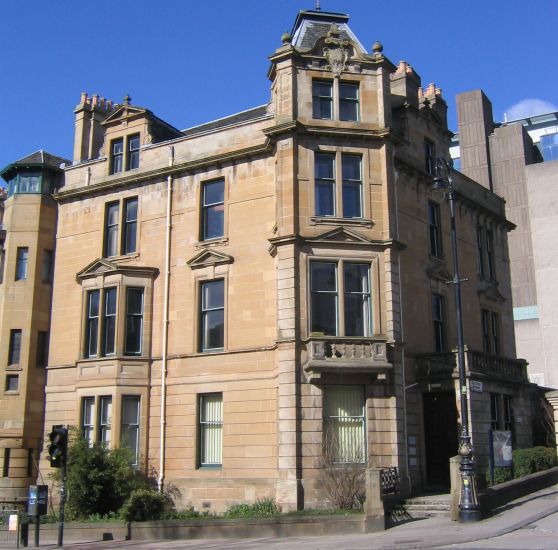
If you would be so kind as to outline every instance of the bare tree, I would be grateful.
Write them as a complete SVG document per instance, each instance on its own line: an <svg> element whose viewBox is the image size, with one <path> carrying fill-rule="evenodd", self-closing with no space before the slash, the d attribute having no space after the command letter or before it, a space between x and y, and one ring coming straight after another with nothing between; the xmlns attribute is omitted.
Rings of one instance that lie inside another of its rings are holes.
<svg viewBox="0 0 558 550"><path fill-rule="evenodd" d="M338 508L348 510L354 509L361 510L365 499L365 465L363 461L362 450L343 448L339 441L338 433L334 430L329 429L324 432L323 454L320 458L320 471L318 475L318 479L323 490L328 499Z"/></svg>

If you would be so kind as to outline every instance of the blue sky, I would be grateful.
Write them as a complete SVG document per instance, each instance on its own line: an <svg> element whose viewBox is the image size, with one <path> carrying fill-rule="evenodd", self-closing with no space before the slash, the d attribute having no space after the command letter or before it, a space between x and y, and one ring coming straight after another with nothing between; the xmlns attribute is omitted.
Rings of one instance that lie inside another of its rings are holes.
<svg viewBox="0 0 558 550"><path fill-rule="evenodd" d="M0 88L0 168L38 149L72 158L74 109L83 90L120 102L128 92L134 104L148 108L161 118L181 129L265 103L269 98L268 57L280 44L280 35L291 28L298 10L315 8L315 0L134 0L130 1L36 0L1 0L0 68L3 79ZM557 35L558 0L431 0L427 3L408 0L381 2L370 0L321 0L322 10L349 13L351 27L367 50L378 39L384 44L384 53L393 63L406 59L422 77L423 86L433 81L441 88L449 106L450 127L455 128L455 93L481 87L493 102L496 120L523 100L536 99L558 105Z"/></svg>

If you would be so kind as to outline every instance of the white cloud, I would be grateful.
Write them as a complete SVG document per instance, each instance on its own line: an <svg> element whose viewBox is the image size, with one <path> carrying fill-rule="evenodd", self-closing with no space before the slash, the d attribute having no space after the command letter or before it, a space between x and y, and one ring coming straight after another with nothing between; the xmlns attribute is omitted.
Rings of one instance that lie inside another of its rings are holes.
<svg viewBox="0 0 558 550"><path fill-rule="evenodd" d="M532 98L522 100L505 110L508 121L516 120L556 111L558 111L558 106L550 102L544 100Z"/></svg>

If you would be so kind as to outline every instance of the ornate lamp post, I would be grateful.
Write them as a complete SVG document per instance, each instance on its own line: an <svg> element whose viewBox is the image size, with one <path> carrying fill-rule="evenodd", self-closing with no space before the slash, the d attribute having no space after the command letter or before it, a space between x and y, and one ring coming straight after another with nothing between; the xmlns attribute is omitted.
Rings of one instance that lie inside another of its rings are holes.
<svg viewBox="0 0 558 550"><path fill-rule="evenodd" d="M459 517L461 522L473 522L482 519L476 491L473 454L469 429L469 416L465 367L465 360L461 290L462 279L460 278L458 256L455 210L456 206L456 195L452 180L453 162L439 157L436 161L436 174L433 180L432 188L446 191L448 196L450 208L453 264L454 275L453 280L448 282L454 286L454 297L456 313L459 384L461 419L462 429L460 437L459 453L460 459L461 485L459 507Z"/></svg>

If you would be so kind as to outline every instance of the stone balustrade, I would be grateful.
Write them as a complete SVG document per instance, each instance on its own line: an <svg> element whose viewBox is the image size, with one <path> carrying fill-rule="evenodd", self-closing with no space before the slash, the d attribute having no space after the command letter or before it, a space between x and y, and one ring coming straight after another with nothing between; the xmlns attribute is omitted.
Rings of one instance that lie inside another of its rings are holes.
<svg viewBox="0 0 558 550"><path fill-rule="evenodd" d="M474 374L480 374L488 376L523 382L528 382L526 360L509 358L478 351L465 347L465 369L467 376ZM422 354L416 356L419 378L428 379L450 375L458 376L457 363L457 350L449 352Z"/></svg>
<svg viewBox="0 0 558 550"><path fill-rule="evenodd" d="M318 336L307 339L307 360L304 366L305 373L313 378L319 378L321 372L366 372L377 373L380 378L386 374L392 367L389 357L390 348L385 339L367 338L351 338Z"/></svg>

